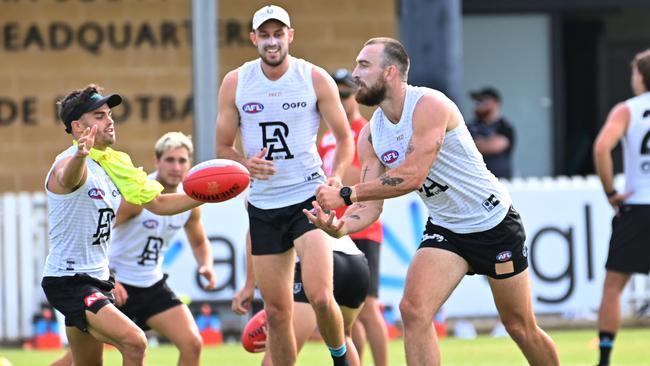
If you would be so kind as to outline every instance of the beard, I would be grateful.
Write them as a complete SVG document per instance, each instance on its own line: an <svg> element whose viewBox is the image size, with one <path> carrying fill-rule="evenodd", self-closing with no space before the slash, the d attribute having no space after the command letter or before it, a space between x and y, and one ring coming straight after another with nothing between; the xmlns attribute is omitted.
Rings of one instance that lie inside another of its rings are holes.
<svg viewBox="0 0 650 366"><path fill-rule="evenodd" d="M278 58L274 60L268 58L263 50L260 51L260 56L262 61L266 64L273 67L280 65L284 61L287 56L287 52L283 49L280 49Z"/></svg>
<svg viewBox="0 0 650 366"><path fill-rule="evenodd" d="M384 79L381 79L371 86L365 89L361 88L356 92L355 98L357 102L363 105L370 106L374 106L378 105L385 99L387 91L386 83Z"/></svg>

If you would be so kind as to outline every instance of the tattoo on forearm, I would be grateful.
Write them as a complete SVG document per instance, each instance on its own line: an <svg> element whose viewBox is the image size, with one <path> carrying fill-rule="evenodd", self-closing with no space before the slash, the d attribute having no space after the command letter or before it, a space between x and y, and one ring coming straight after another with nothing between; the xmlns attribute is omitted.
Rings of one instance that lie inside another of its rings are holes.
<svg viewBox="0 0 650 366"><path fill-rule="evenodd" d="M352 215L346 216L346 218L351 219L359 220L361 219L359 215L355 214L350 214Z"/></svg>
<svg viewBox="0 0 650 366"><path fill-rule="evenodd" d="M371 145L372 143L372 137L370 132L368 135L368 141Z"/></svg>
<svg viewBox="0 0 650 366"><path fill-rule="evenodd" d="M380 176L380 180L382 183L382 185L396 186L402 183L404 180L403 178L395 177L391 177L386 174L382 174L384 175Z"/></svg>
<svg viewBox="0 0 650 366"><path fill-rule="evenodd" d="M355 203L355 206L359 208L363 208L368 207L365 204L361 203Z"/></svg>
<svg viewBox="0 0 650 366"><path fill-rule="evenodd" d="M369 169L370 168L366 166L364 169L363 174L361 180L361 182L365 182L366 174L368 173Z"/></svg>

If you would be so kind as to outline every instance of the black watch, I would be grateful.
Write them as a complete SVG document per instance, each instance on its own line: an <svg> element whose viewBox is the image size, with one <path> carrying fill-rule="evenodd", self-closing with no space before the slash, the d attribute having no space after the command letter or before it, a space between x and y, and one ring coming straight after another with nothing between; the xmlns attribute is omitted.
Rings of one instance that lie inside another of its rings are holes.
<svg viewBox="0 0 650 366"><path fill-rule="evenodd" d="M341 198L342 197L343 199L345 204L348 206L352 205L353 201L352 203L351 197L352 191L351 187L345 186L341 188L339 192Z"/></svg>

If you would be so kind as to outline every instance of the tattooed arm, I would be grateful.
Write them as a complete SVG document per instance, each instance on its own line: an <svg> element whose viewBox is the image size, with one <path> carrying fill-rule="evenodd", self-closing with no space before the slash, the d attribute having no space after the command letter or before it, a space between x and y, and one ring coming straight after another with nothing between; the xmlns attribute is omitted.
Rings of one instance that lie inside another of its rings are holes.
<svg viewBox="0 0 650 366"><path fill-rule="evenodd" d="M406 159L397 167L387 171L376 179L368 179L352 187L353 191L351 198L353 202L378 200L401 196L420 188L425 179L441 148L446 130L456 127L459 123L457 118L452 117L454 113L452 102L442 95L425 95L418 101L412 117L413 133L407 149ZM360 152L362 142L368 145L367 149L372 149L371 143L360 138L359 143ZM376 157L372 150L372 155Z"/></svg>
<svg viewBox="0 0 650 366"><path fill-rule="evenodd" d="M334 237L340 237L350 233L357 232L362 230L377 220L382 212L383 204L383 200L377 200L375 201L358 202L351 205L346 211L344 216L340 220L336 220L334 211L325 213L318 202L313 202L314 210L311 211L303 210L303 212L312 223ZM362 130L359 135L358 142L358 154L361 165L360 176L359 182L375 180L385 172L385 168L380 162L374 153L371 142L369 123ZM321 186L317 191L317 197L322 194L333 195L338 199L338 188L334 189L333 187Z"/></svg>

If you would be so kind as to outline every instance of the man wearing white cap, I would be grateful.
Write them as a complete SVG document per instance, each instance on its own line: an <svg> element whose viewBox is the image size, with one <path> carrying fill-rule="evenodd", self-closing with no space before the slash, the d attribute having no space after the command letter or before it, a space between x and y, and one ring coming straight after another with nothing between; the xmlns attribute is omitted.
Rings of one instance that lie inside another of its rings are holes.
<svg viewBox="0 0 650 366"><path fill-rule="evenodd" d="M305 293L317 316L318 326L336 365L347 365L345 358L346 352L342 315L333 295L333 258L326 234L310 223L302 213L302 209L311 208L316 188L322 183L341 188L341 177L353 158L354 150L353 140L335 83L326 71L304 60L292 57L288 52L294 33L288 13L278 6L270 5L258 10L253 16L251 40L258 50L260 57L244 64L226 75L221 85L217 123L217 156L239 161L248 168L252 177L248 208L254 271L268 316L269 336L273 366L294 365L296 360L296 346L291 323L293 308L292 287L296 253L300 258ZM325 177L315 144L321 118L325 121L337 140L337 148L330 177ZM235 148L235 139L239 129L242 135L243 153Z"/></svg>

